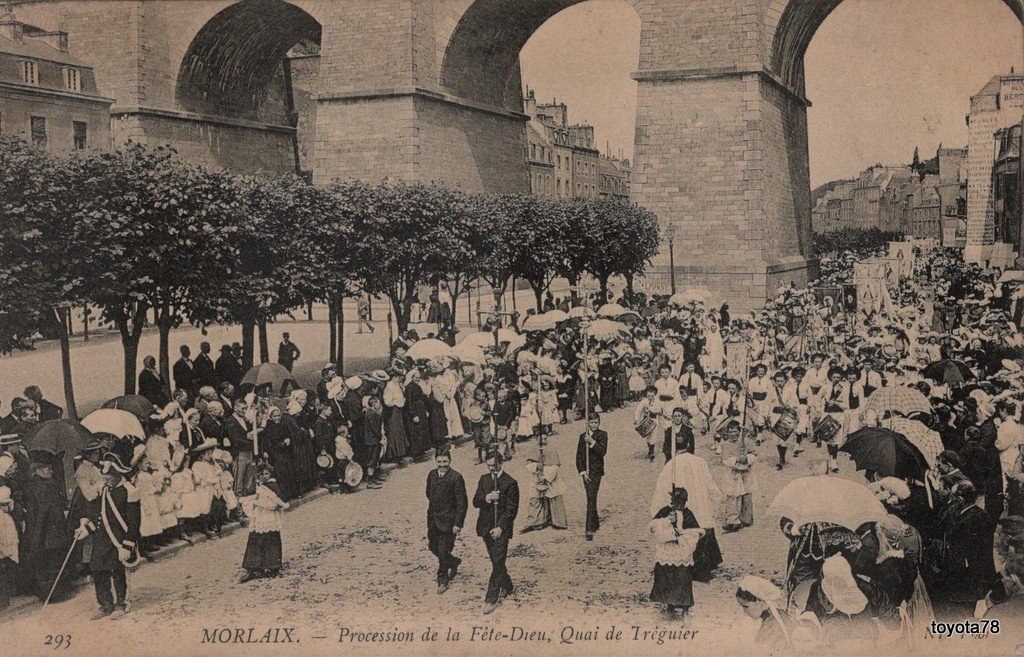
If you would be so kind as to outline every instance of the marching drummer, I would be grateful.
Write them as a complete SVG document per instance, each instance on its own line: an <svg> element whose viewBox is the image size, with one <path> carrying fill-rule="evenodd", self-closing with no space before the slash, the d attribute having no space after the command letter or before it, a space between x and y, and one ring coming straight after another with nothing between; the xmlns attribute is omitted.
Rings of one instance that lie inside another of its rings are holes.
<svg viewBox="0 0 1024 657"><path fill-rule="evenodd" d="M776 468L781 471L785 466L789 440L796 428L798 421L798 401L795 387L787 385L789 378L785 369L779 369L773 374L771 391L768 399L771 405L768 417L768 423L774 435L779 458Z"/></svg>
<svg viewBox="0 0 1024 657"><path fill-rule="evenodd" d="M645 395L637 405L634 411L634 426L637 433L646 441L648 448L647 457L649 461L654 461L657 438L666 426L662 404L658 399L658 392L656 387L652 385L646 388Z"/></svg>
<svg viewBox="0 0 1024 657"><path fill-rule="evenodd" d="M752 420L756 430L755 437L756 444L760 445L763 441L761 432L770 428L767 420L769 412L772 406L769 397L773 382L767 376L768 369L766 363L757 363L753 369L753 374L748 383L748 391L753 402L751 411L753 411Z"/></svg>
<svg viewBox="0 0 1024 657"><path fill-rule="evenodd" d="M807 372L803 366L796 366L792 372L792 377L786 386L787 392L783 393L796 398L797 422L795 433L795 441L792 454L796 458L804 449L802 443L812 423L811 410L811 403L813 396L806 376Z"/></svg>
<svg viewBox="0 0 1024 657"><path fill-rule="evenodd" d="M741 391L740 382L734 379L728 379L726 383L727 396L718 406L712 422L712 429L714 433L714 453L722 455L722 440L726 426L733 422L740 426L745 416L746 397Z"/></svg>
<svg viewBox="0 0 1024 657"><path fill-rule="evenodd" d="M816 431L816 441L819 429L827 447L829 459L827 466L827 472L835 473L839 471L837 458L839 445L845 438L845 426L850 397L849 384L845 379L845 374L842 368L834 367L829 372L829 381L822 389L825 416Z"/></svg>
<svg viewBox="0 0 1024 657"><path fill-rule="evenodd" d="M851 433L859 429L862 425L862 407L867 395L861 379L861 372L856 366L851 366L846 369L845 373L847 386L848 404L848 409L846 415L846 432Z"/></svg>

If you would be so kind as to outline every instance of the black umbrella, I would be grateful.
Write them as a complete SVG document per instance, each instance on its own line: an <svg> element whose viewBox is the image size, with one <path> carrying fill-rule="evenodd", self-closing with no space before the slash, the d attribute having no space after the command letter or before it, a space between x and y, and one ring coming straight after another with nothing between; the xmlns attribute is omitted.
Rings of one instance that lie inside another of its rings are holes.
<svg viewBox="0 0 1024 657"><path fill-rule="evenodd" d="M80 424L70 420L62 419L42 422L32 429L24 439L24 446L27 451L42 451L52 454L77 454L82 450L92 437L91 432Z"/></svg>
<svg viewBox="0 0 1024 657"><path fill-rule="evenodd" d="M969 366L961 361L949 359L944 359L930 364L921 372L923 376L941 384L956 383L962 383L976 378L976 376Z"/></svg>
<svg viewBox="0 0 1024 657"><path fill-rule="evenodd" d="M902 435L889 429L877 427L866 427L850 434L840 450L848 453L857 466L857 470L868 470L877 472L883 476L891 476L899 478L920 480L928 469L928 463L921 451Z"/></svg>
<svg viewBox="0 0 1024 657"><path fill-rule="evenodd" d="M147 422L156 410L154 405L146 398L140 395L123 395L109 400L103 404L103 408L115 409L128 411L140 419L143 423Z"/></svg>

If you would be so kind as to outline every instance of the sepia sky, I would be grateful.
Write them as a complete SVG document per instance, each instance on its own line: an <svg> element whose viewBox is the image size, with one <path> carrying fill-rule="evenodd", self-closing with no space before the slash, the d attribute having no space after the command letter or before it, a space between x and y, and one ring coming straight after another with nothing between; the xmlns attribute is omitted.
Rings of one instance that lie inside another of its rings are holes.
<svg viewBox="0 0 1024 657"><path fill-rule="evenodd" d="M967 133L965 120L970 98L992 75L1022 68L1021 26L1001 0L847 0L821 25L806 54L807 95L813 105L808 111L811 185L853 175L872 163L908 163L917 144L923 158L933 156L937 144L966 145ZM595 124L597 142L603 152L609 142L613 154L632 154L637 84L629 76L636 70L639 44L639 17L623 0L592 0L563 11L542 26L522 51L523 83L536 90L541 103L556 98L569 104L570 120Z"/></svg>

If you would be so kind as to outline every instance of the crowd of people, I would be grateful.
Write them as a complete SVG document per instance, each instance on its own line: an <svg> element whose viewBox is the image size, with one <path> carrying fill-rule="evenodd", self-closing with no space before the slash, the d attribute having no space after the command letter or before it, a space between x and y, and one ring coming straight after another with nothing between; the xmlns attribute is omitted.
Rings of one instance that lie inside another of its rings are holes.
<svg viewBox="0 0 1024 657"><path fill-rule="evenodd" d="M473 502L481 510L478 528L495 568L486 597L490 610L512 587L505 560L516 509L501 495L512 486L500 465L521 452L531 479L522 486L529 510L523 531L568 528L562 459L549 439L561 424L586 417L574 464L587 496L584 536L590 541L599 530L598 498L609 437L601 428L601 415L632 402L635 432L646 443L648 460L665 459L655 484L648 523L656 548L652 601L683 614L695 604L692 581L709 581L724 558L715 531L741 532L756 520L775 522L791 544L782 581L746 576L740 581L736 600L763 625L758 640L791 643L811 635L817 640L877 640L922 629L928 620L980 616L1019 593L1024 543L1024 439L1020 402L1024 397L1024 339L1020 333L1019 282L964 262L954 250L918 249L907 271L861 307L850 300L854 266L873 252L826 258L813 288L784 287L763 309L738 318L697 289L670 296L625 295L615 303L548 298L542 313L491 316L479 332L456 342L453 327L437 337L408 331L393 342L388 368L343 378L328 364L313 390L300 389L289 371L302 352L286 336L278 350L280 369L242 373L240 348L225 345L215 363L205 342L194 361L187 346L175 366L172 396L149 356L140 377L141 402L110 401L109 408L130 408L142 427L141 436L96 432L76 459L75 488L69 495L61 480L62 465L53 454L25 449L37 424L62 417L60 409L31 386L0 422L0 595L32 591L42 599L60 596L73 577L58 578L62 559L73 544L72 569L92 571L103 616L124 612L123 567L170 541L214 535L231 518L250 524L243 580L275 575L281 566L280 514L291 501L323 486L340 493L385 486L385 464L438 459L426 495L446 511L431 515L430 546L439 559L438 586L443 593L459 566L450 549L467 511L449 477L451 448L471 440L479 463L488 465ZM767 455L783 471L808 450L822 450L821 469L810 476L839 481L841 452L853 461L875 506L856 523L813 498L777 517L754 508L755 472ZM727 473L716 482L708 461Z"/></svg>

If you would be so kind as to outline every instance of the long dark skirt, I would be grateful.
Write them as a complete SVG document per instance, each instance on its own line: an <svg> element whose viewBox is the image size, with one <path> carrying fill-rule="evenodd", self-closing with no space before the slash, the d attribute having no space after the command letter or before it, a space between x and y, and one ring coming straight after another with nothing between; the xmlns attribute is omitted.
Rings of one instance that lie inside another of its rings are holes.
<svg viewBox="0 0 1024 657"><path fill-rule="evenodd" d="M317 487L319 471L316 462L317 453L315 445L307 433L303 431L301 436L296 441L293 451L294 464L296 475L296 492L301 495Z"/></svg>
<svg viewBox="0 0 1024 657"><path fill-rule="evenodd" d="M713 579L713 571L724 561L718 544L714 528L707 528L705 533L698 541L694 554L694 565L692 569L692 575L694 580L706 583Z"/></svg>
<svg viewBox="0 0 1024 657"><path fill-rule="evenodd" d="M250 532L242 565L245 570L279 570L282 565L282 544L280 532L276 531L268 532Z"/></svg>
<svg viewBox="0 0 1024 657"><path fill-rule="evenodd" d="M388 439L385 460L389 462L396 462L409 455L410 447L410 442L406 434L404 422L403 411L402 407L386 407L385 412L386 434Z"/></svg>
<svg viewBox="0 0 1024 657"><path fill-rule="evenodd" d="M654 583L650 595L650 601L653 602L688 608L694 604L691 567L685 566L673 566L656 563L654 569Z"/></svg>
<svg viewBox="0 0 1024 657"><path fill-rule="evenodd" d="M429 427L432 446L436 448L444 443L447 436L448 426L443 404L431 398L427 403L429 418Z"/></svg>
<svg viewBox="0 0 1024 657"><path fill-rule="evenodd" d="M298 495L298 484L296 470L291 450L287 447L276 449L270 453L270 459L276 481L280 490L280 496L283 501L289 501Z"/></svg>

